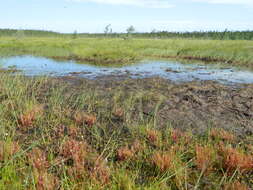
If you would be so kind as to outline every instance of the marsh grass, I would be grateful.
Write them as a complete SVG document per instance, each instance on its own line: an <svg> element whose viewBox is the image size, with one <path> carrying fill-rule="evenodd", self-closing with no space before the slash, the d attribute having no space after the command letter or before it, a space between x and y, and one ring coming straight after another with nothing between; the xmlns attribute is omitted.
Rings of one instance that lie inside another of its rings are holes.
<svg viewBox="0 0 253 190"><path fill-rule="evenodd" d="M253 187L252 177L253 167L252 136L247 137L247 143L241 139L240 145L236 135L223 130L214 129L201 135L175 129L169 124L163 128L159 128L156 119L162 98L152 95L152 91L148 94L140 89L138 93L123 94L120 87L113 89L104 94L98 88L88 88L85 83L81 84L85 90L71 90L62 82L60 87L55 81L44 78L27 78L20 76L12 76L5 74L1 74L0 87L0 177L0 189L125 189L169 189L173 190L198 189L222 189L227 190L240 189L245 190ZM157 104L154 108L154 114L148 117L143 116L143 104L147 101L156 100ZM133 109L137 108L133 115Z"/></svg>
<svg viewBox="0 0 253 190"><path fill-rule="evenodd" d="M90 62L94 64L105 64L110 65L132 63L143 59L156 58L179 58L189 60L199 60L209 62L220 62L235 66L242 66L252 68L253 60L252 52L253 42L245 40L237 40L233 41L227 40L209 40L177 39L138 39L124 40L116 38L82 38L74 39L66 37L62 37L48 38L44 37L38 38L30 37L19 39L8 37L0 37L0 55L3 56L28 55L41 56L57 59L71 59L80 62Z"/></svg>

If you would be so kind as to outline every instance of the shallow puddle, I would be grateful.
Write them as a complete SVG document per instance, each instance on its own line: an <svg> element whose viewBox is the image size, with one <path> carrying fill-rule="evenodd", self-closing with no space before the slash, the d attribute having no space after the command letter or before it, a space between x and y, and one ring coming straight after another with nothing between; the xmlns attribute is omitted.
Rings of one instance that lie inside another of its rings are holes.
<svg viewBox="0 0 253 190"><path fill-rule="evenodd" d="M77 63L74 61L58 61L41 57L25 56L17 56L19 57L1 58L0 62L2 69L10 69L21 70L25 75L32 76L44 75L55 76L76 76L93 79L102 76L125 76L133 78L139 78L154 77L158 76L167 79L177 82L184 82L198 80L211 80L229 84L232 83L253 83L253 72L245 70L239 70L235 68L224 68L212 65L206 65L196 62L196 64L183 64L177 61L164 61L160 60L148 61L143 61L136 64L118 67L113 67L99 66L83 63Z"/></svg>

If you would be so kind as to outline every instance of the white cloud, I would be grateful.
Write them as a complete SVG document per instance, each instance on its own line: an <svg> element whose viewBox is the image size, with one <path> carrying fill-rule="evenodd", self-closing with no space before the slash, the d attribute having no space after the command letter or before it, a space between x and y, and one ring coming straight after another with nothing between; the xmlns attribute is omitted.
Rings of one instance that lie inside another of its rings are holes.
<svg viewBox="0 0 253 190"><path fill-rule="evenodd" d="M91 2L103 4L121 5L137 6L140 7L157 8L170 8L174 6L175 5L171 4L168 0L68 0L68 1L85 2Z"/></svg>
<svg viewBox="0 0 253 190"><path fill-rule="evenodd" d="M231 4L246 5L253 5L253 0L193 0L191 1L200 2L206 3L217 4Z"/></svg>

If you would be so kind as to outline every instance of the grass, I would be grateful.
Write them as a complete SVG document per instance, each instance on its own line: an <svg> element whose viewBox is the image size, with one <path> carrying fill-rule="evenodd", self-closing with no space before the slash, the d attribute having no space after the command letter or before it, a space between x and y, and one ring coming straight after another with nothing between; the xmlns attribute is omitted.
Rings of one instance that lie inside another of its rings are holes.
<svg viewBox="0 0 253 190"><path fill-rule="evenodd" d="M85 82L76 87L53 79L43 78L28 78L21 76L13 76L2 73L0 79L0 189L118 189L122 190L141 189L149 190L153 189L190 190L200 189L207 190L246 190L253 187L253 141L252 136L247 136L242 139L227 130L211 129L199 134L193 134L190 130L184 131L174 128L168 120L164 127L159 127L157 120L160 106L164 100L162 96L158 94L152 89L138 89L134 91L123 91L123 86L105 90L97 87L92 88ZM148 116L144 115L143 109L145 102L155 102L153 114Z"/></svg>
<svg viewBox="0 0 253 190"><path fill-rule="evenodd" d="M252 52L253 48L253 41L241 40L213 40L179 39L133 39L127 40L111 38L81 38L73 39L69 37L32 38L30 37L15 38L11 37L2 37L0 40L0 56L27 55L43 56L58 59L73 59L79 61L88 61L97 64L112 64L133 63L142 59L157 58L174 58L193 59L205 61L217 61L235 66L253 67L253 56Z"/></svg>

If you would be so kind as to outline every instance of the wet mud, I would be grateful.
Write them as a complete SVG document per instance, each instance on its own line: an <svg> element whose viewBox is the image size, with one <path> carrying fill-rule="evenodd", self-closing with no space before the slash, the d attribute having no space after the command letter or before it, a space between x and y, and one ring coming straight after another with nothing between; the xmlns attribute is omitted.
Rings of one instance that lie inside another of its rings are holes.
<svg viewBox="0 0 253 190"><path fill-rule="evenodd" d="M70 77L54 78L55 83L64 83L72 92L81 93L87 88L91 88L95 90L102 99L106 99L106 102L111 102L113 96L121 91L122 97L122 101L128 97L140 93L147 97L141 104L141 110L138 102L131 111L131 118L136 121L140 120L140 111L143 117L150 120L154 119L158 128L165 127L169 125L184 130L192 130L197 133L201 133L212 128L222 128L233 132L241 136L253 134L253 85L251 84L236 86L231 86L223 85L219 83L210 81L188 82L179 84L160 78L130 79L120 78L116 76L99 77L95 80L91 80L75 77ZM110 106L108 106L107 110L111 110Z"/></svg>

